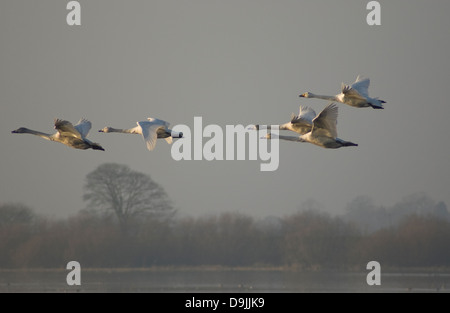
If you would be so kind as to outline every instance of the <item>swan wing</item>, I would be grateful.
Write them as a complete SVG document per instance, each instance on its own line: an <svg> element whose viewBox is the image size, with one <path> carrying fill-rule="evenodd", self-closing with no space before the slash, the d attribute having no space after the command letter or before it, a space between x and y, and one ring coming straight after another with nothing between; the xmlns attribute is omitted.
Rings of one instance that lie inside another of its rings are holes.
<svg viewBox="0 0 450 313"><path fill-rule="evenodd" d="M296 116L298 120L305 122L306 122L310 125L312 125L312 122L313 120L316 116L317 115L315 111L311 108L307 106L303 106L301 105L299 109L299 114L300 115ZM293 124L295 122L294 120Z"/></svg>
<svg viewBox="0 0 450 313"><path fill-rule="evenodd" d="M167 122L163 120L149 117L150 118L147 118L151 123L163 125L167 128L171 127L170 126L170 123Z"/></svg>
<svg viewBox="0 0 450 313"><path fill-rule="evenodd" d="M71 122L64 120L59 119L55 119L54 126L55 129L59 132L60 136L71 137L80 138L78 139L83 139L83 138L80 132L75 128Z"/></svg>
<svg viewBox="0 0 450 313"><path fill-rule="evenodd" d="M137 124L141 127L142 133L143 138L146 144L148 150L152 150L155 148L157 140L157 135L158 129L163 128L163 130L165 126L160 124L156 124L152 122L148 122L145 121L141 122L137 122Z"/></svg>
<svg viewBox="0 0 450 313"><path fill-rule="evenodd" d="M92 123L89 121L83 118L84 119L80 119L80 120L74 127L81 135L81 136L85 138L88 134L92 126Z"/></svg>
<svg viewBox="0 0 450 313"><path fill-rule="evenodd" d="M338 106L334 103L330 103L314 118L313 122L313 126L311 132L312 136L323 136L335 138L337 137L337 129L336 124L337 126Z"/></svg>
<svg viewBox="0 0 450 313"><path fill-rule="evenodd" d="M361 95L365 97L368 97L368 90L370 83L370 79L368 78L363 79L358 75L357 79L356 80L352 85L351 88L355 90Z"/></svg>
<svg viewBox="0 0 450 313"><path fill-rule="evenodd" d="M311 126L312 124L312 120L315 118L316 114L314 110L308 107L304 106L300 106L300 110L298 115L292 114L291 117L291 123L294 124L299 124L299 126L307 125Z"/></svg>
<svg viewBox="0 0 450 313"><path fill-rule="evenodd" d="M173 139L170 135L169 137L164 138L168 144L172 144L173 143Z"/></svg>
<svg viewBox="0 0 450 313"><path fill-rule="evenodd" d="M345 97L350 98L358 99L362 100L366 100L366 97L361 94L355 89L350 86L347 85L343 85L342 92L345 96Z"/></svg>
<svg viewBox="0 0 450 313"><path fill-rule="evenodd" d="M344 94L348 93L351 88L352 87L342 82L341 85L341 92Z"/></svg>
<svg viewBox="0 0 450 313"><path fill-rule="evenodd" d="M316 115L315 111L311 108L306 106L300 106L299 115L292 114L291 119L291 123L293 128L296 129L301 133L306 133L310 131L313 124L313 119L314 119Z"/></svg>

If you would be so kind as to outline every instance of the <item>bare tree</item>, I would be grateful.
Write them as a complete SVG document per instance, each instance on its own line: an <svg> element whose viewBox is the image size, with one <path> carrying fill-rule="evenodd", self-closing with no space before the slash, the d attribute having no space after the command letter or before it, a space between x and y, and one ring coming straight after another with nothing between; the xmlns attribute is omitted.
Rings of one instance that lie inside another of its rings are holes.
<svg viewBox="0 0 450 313"><path fill-rule="evenodd" d="M84 187L85 192L83 198L88 204L88 208L114 214L117 218L122 229L126 231L129 223L131 219L138 216L149 215L160 217L173 216L174 210L165 191L160 185L153 181L149 175L134 171L125 165L110 163L106 163L101 165L96 169L87 175Z"/></svg>
<svg viewBox="0 0 450 313"><path fill-rule="evenodd" d="M0 205L0 228L5 225L16 223L29 223L34 219L34 214L32 210L23 204L11 203Z"/></svg>

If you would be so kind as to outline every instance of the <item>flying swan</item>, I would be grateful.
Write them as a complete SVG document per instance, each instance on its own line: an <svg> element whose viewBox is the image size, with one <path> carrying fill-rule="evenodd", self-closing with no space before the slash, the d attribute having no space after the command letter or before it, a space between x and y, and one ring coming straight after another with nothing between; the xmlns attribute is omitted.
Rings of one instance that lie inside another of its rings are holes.
<svg viewBox="0 0 450 313"><path fill-rule="evenodd" d="M300 95L300 97L309 98L314 98L338 102L346 104L355 107L362 108L367 107L371 107L374 109L384 109L382 103L386 103L386 102L377 98L373 98L368 96L368 90L370 83L370 78L361 79L359 75L355 82L350 86L342 83L341 88L341 93L334 96L319 95L309 92L304 93Z"/></svg>
<svg viewBox="0 0 450 313"><path fill-rule="evenodd" d="M55 119L54 124L54 128L58 131L53 134L49 134L37 131L22 127L16 130L12 131L12 133L17 133L21 134L25 133L35 135L51 141L59 142L73 148L86 150L87 149L91 149L104 151L103 147L102 147L97 143L92 142L86 138L92 126L91 122L85 119L81 119L75 126L69 121L59 119Z"/></svg>
<svg viewBox="0 0 450 313"><path fill-rule="evenodd" d="M146 144L148 150L152 150L155 148L157 139L161 138L165 139L168 144L172 144L172 138L183 138L183 132L173 132L170 128L169 130L170 124L167 122L159 119L153 118L148 118L148 121L141 121L137 122L137 126L133 128L125 129L118 129L110 127L106 127L98 131L101 132L108 133L117 132L115 133L137 134L141 134Z"/></svg>
<svg viewBox="0 0 450 313"><path fill-rule="evenodd" d="M312 121L312 127L310 131L297 137L291 136L276 135L276 138L273 134L269 133L263 138L272 139L279 139L300 142L308 142L324 148L335 149L346 146L357 146L359 145L349 141L345 141L337 137L337 130L336 126L337 122L338 108L335 103L329 103Z"/></svg>
<svg viewBox="0 0 450 313"><path fill-rule="evenodd" d="M292 114L289 122L279 125L279 130L289 130L297 133L302 135L310 132L313 125L313 120L316 116L316 112L312 108L305 106L300 105L299 113L298 115ZM250 130L271 129L271 126L267 126L261 125L256 124L249 127L248 129Z"/></svg>

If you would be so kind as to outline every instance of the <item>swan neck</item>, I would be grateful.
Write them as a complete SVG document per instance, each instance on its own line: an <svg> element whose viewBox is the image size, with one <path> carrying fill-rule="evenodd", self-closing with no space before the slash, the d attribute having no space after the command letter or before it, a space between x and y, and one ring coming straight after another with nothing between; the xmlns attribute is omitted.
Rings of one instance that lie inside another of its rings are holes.
<svg viewBox="0 0 450 313"><path fill-rule="evenodd" d="M26 133L38 136L48 140L52 140L52 135L38 131L33 130L29 129L25 129L24 132L25 133Z"/></svg>
<svg viewBox="0 0 450 313"><path fill-rule="evenodd" d="M326 100L332 101L336 101L336 97L335 96L321 95L314 94L309 96L311 97L309 98L314 98Z"/></svg>
<svg viewBox="0 0 450 313"><path fill-rule="evenodd" d="M294 136L276 135L272 135L271 138L272 139L278 139L290 141L294 141L297 142L302 140L298 137Z"/></svg>
<svg viewBox="0 0 450 313"><path fill-rule="evenodd" d="M299 141L299 137L291 136L280 135L279 138L280 139L290 141Z"/></svg>
<svg viewBox="0 0 450 313"><path fill-rule="evenodd" d="M132 131L134 130L134 128L128 129L122 129L112 128L113 127L109 128L109 132L124 133L132 134L136 132Z"/></svg>

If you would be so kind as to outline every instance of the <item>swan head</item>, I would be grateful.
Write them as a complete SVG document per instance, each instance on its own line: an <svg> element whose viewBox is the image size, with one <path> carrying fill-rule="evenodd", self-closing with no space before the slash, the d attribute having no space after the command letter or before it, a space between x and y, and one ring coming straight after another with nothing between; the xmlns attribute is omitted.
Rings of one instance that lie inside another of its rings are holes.
<svg viewBox="0 0 450 313"><path fill-rule="evenodd" d="M313 94L309 92L305 92L305 93L299 95L299 97L310 98Z"/></svg>
<svg viewBox="0 0 450 313"><path fill-rule="evenodd" d="M21 127L17 129L12 131L11 133L27 133L28 131L28 129L24 127Z"/></svg>
<svg viewBox="0 0 450 313"><path fill-rule="evenodd" d="M255 124L257 125L251 125L246 129L249 130L259 130L260 126L261 125Z"/></svg>
<svg viewBox="0 0 450 313"><path fill-rule="evenodd" d="M112 131L112 128L110 127L104 127L104 128L99 130L99 132L101 132L108 133Z"/></svg>

